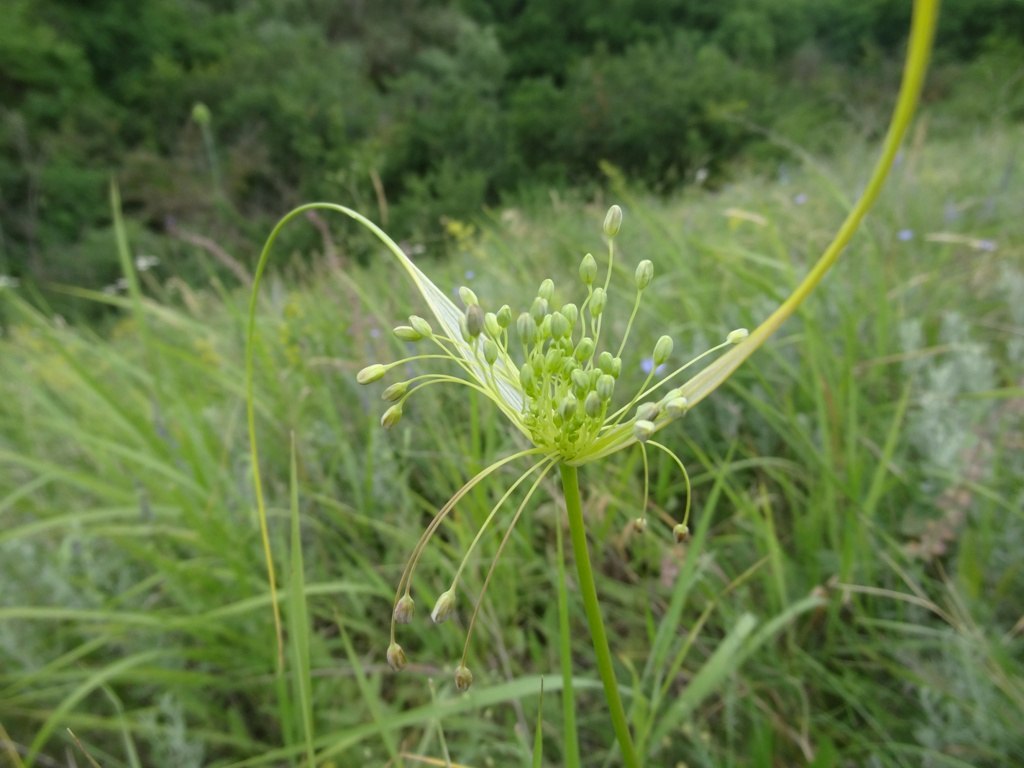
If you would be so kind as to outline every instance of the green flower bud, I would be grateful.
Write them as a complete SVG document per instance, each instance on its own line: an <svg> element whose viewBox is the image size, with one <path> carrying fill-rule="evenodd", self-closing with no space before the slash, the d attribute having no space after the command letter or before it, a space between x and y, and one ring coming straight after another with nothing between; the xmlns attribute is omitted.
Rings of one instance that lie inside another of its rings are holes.
<svg viewBox="0 0 1024 768"><path fill-rule="evenodd" d="M408 624L412 619L414 608L414 602L410 595L406 594L396 604L394 610L394 621L399 624Z"/></svg>
<svg viewBox="0 0 1024 768"><path fill-rule="evenodd" d="M549 314L544 316L544 317L538 328L538 338L542 341L552 338L552 315Z"/></svg>
<svg viewBox="0 0 1024 768"><path fill-rule="evenodd" d="M577 393L582 396L590 387L590 378L587 372L580 369L572 370L571 377L573 386Z"/></svg>
<svg viewBox="0 0 1024 768"><path fill-rule="evenodd" d="M653 263L649 260L643 260L638 265L635 271L635 284L638 290L642 291L649 285L653 278L654 270Z"/></svg>
<svg viewBox="0 0 1024 768"><path fill-rule="evenodd" d="M603 373L612 374L614 357L609 351L603 351L598 358L598 367Z"/></svg>
<svg viewBox="0 0 1024 768"><path fill-rule="evenodd" d="M409 316L409 324L425 338L429 338L433 336L432 328L429 322L423 318L415 315Z"/></svg>
<svg viewBox="0 0 1024 768"><path fill-rule="evenodd" d="M570 420L575 414L578 406L578 402L575 396L569 393L561 402L558 408L558 412L564 421Z"/></svg>
<svg viewBox="0 0 1024 768"><path fill-rule="evenodd" d="M517 328L517 332L522 342L527 345L532 344L536 337L537 331L537 325L529 313L524 312L519 315L516 324Z"/></svg>
<svg viewBox="0 0 1024 768"><path fill-rule="evenodd" d="M610 238L615 237L619 232L621 225L623 216L622 209L617 205L612 205L609 209L606 215L603 226L604 233Z"/></svg>
<svg viewBox="0 0 1024 768"><path fill-rule="evenodd" d="M569 322L571 327L574 327L578 319L579 313L578 307L572 303L566 303L560 311L562 315L564 315Z"/></svg>
<svg viewBox="0 0 1024 768"><path fill-rule="evenodd" d="M478 299L474 291L466 286L462 286L458 290L459 295L465 306L467 307L479 305Z"/></svg>
<svg viewBox="0 0 1024 768"><path fill-rule="evenodd" d="M495 341L489 338L484 341L483 350L485 360L489 365L493 365L496 361L499 355L499 348Z"/></svg>
<svg viewBox="0 0 1024 768"><path fill-rule="evenodd" d="M672 352L673 348L673 342L670 336L664 335L658 339L653 352L653 362L655 367L661 365L668 359Z"/></svg>
<svg viewBox="0 0 1024 768"><path fill-rule="evenodd" d="M588 337L583 337L576 347L574 354L575 358L581 362L581 363L590 359L595 351L595 344L594 340Z"/></svg>
<svg viewBox="0 0 1024 768"><path fill-rule="evenodd" d="M656 430L655 424L648 420L639 420L633 423L633 433L635 438L640 442L645 442L653 435Z"/></svg>
<svg viewBox="0 0 1024 768"><path fill-rule="evenodd" d="M688 526L681 523L674 526L673 531L674 536L677 543L684 543L690 538L690 532Z"/></svg>
<svg viewBox="0 0 1024 768"><path fill-rule="evenodd" d="M381 364L374 364L364 368L357 373L356 379L359 384L368 384L379 380L387 373L387 368Z"/></svg>
<svg viewBox="0 0 1024 768"><path fill-rule="evenodd" d="M409 388L409 382L398 382L391 385L385 389L381 396L382 400L389 402L394 402L399 400L405 395Z"/></svg>
<svg viewBox="0 0 1024 768"><path fill-rule="evenodd" d="M587 395L584 404L584 410L587 416L591 418L596 418L600 416L602 405L602 400L599 394L595 391L590 391Z"/></svg>
<svg viewBox="0 0 1024 768"><path fill-rule="evenodd" d="M498 322L496 314L488 311L484 316L484 331L489 338L496 339L499 337L502 329Z"/></svg>
<svg viewBox="0 0 1024 768"><path fill-rule="evenodd" d="M497 311L496 318L500 328L504 329L508 328L512 320L512 311L509 305L505 304Z"/></svg>
<svg viewBox="0 0 1024 768"><path fill-rule="evenodd" d="M403 408L401 403L397 403L385 411L381 418L381 424L384 429L389 429L399 422L403 414Z"/></svg>
<svg viewBox="0 0 1024 768"><path fill-rule="evenodd" d="M591 298L590 308L591 314L595 317L600 316L605 307L607 296L605 289L599 286L593 290Z"/></svg>
<svg viewBox="0 0 1024 768"><path fill-rule="evenodd" d="M440 595L431 614L432 621L436 624L442 623L452 616L455 608L456 596L453 589L449 589Z"/></svg>
<svg viewBox="0 0 1024 768"><path fill-rule="evenodd" d="M525 392L530 394L534 391L535 381L535 375L532 366L528 363L524 363L519 372L519 376L520 384Z"/></svg>
<svg viewBox="0 0 1024 768"><path fill-rule="evenodd" d="M530 315L536 324L539 325L543 322L544 318L548 313L548 303L546 299L538 296L532 303L530 311Z"/></svg>
<svg viewBox="0 0 1024 768"><path fill-rule="evenodd" d="M603 374L598 380L596 390L602 401L606 402L610 400L613 394L615 386L615 380L610 374Z"/></svg>
<svg viewBox="0 0 1024 768"><path fill-rule="evenodd" d="M456 687L460 692L464 692L468 690L472 684L473 680L473 676L470 670L465 665L461 665L456 669L455 676L455 683Z"/></svg>
<svg viewBox="0 0 1024 768"><path fill-rule="evenodd" d="M572 326L568 319L560 312L555 312L551 317L551 336L556 339L569 336L572 330Z"/></svg>
<svg viewBox="0 0 1024 768"><path fill-rule="evenodd" d="M656 417L658 413L658 408L657 404L650 402L644 403L637 407L636 412L636 417L638 420L649 421L653 421Z"/></svg>
<svg viewBox="0 0 1024 768"><path fill-rule="evenodd" d="M541 284L538 290L537 296L549 302L552 297L554 290L554 282L550 279L545 279Z"/></svg>
<svg viewBox="0 0 1024 768"><path fill-rule="evenodd" d="M611 375L616 378L618 378L621 372L622 365L622 361L620 357L616 357L612 359L611 370Z"/></svg>
<svg viewBox="0 0 1024 768"><path fill-rule="evenodd" d="M749 331L745 328L739 328L730 332L727 337L727 342L731 344L737 344L749 335Z"/></svg>
<svg viewBox="0 0 1024 768"><path fill-rule="evenodd" d="M393 641L388 647L386 655L388 663L394 671L400 671L406 667L407 663L407 659L402 647Z"/></svg>
<svg viewBox="0 0 1024 768"><path fill-rule="evenodd" d="M420 341L423 337L423 335L413 327L404 325L395 327L393 330L394 335L399 339L404 341L413 342Z"/></svg>
<svg viewBox="0 0 1024 768"><path fill-rule="evenodd" d="M550 372L560 370L563 358L563 353L561 349L552 345L548 349L544 357L544 369Z"/></svg>
<svg viewBox="0 0 1024 768"><path fill-rule="evenodd" d="M480 335L484 327L484 313L479 304L473 304L467 307L465 318L466 320L466 328L470 337L474 339Z"/></svg>
<svg viewBox="0 0 1024 768"><path fill-rule="evenodd" d="M682 396L673 398L666 403L665 410L668 415L673 418L677 418L685 414L688 409L688 399Z"/></svg>
<svg viewBox="0 0 1024 768"><path fill-rule="evenodd" d="M582 281L585 285L591 285L596 278L597 272L597 263L592 254L588 253L582 259L579 269L579 274Z"/></svg>

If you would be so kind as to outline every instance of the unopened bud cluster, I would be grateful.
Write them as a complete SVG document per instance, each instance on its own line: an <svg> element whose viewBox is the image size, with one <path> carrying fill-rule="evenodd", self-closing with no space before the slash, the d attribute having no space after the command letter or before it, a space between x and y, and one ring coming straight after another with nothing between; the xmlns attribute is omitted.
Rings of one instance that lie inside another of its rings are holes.
<svg viewBox="0 0 1024 768"><path fill-rule="evenodd" d="M516 316L507 304L489 312L472 289L464 286L458 289L462 309L447 299L430 301L441 330L435 330L427 320L415 315L393 330L397 339L408 344L427 343L435 350L388 364L372 364L358 372L357 381L363 385L381 380L392 368L417 360L444 358L454 361L469 378L437 373L424 373L386 387L381 396L389 404L380 421L388 429L401 421L406 400L418 389L435 383L462 383L489 397L535 446L530 452L544 455L549 468L559 462L582 465L636 444L646 453L649 445L670 455L686 475L682 462L665 446L651 440L657 431L685 414L690 406L683 387L663 391L669 380L722 347L742 342L747 336L745 328L732 331L724 342L653 382L673 354L674 342L669 334L659 337L650 353L651 368L644 382L632 396L616 397L624 369L622 355L644 294L656 276L652 261L642 259L633 271L634 304L618 347L603 342L614 257L614 239L622 225L622 210L613 205L605 218L603 230L608 240L608 263L602 280L597 259L589 252L580 261L578 273L584 293L576 303L562 300L553 279L542 280L529 306ZM413 571L423 548L459 494L442 509L423 535L404 572L393 611L392 642L387 651L388 662L397 670L406 665L406 656L394 639L396 625L411 622L414 606L410 593ZM440 594L430 615L434 623L442 623L454 615L457 599L456 587L465 559L450 589ZM473 681L464 657L455 674L456 687L465 691ZM685 516L672 532L679 543L688 540L689 492ZM647 518L640 516L631 523L636 534L647 529Z"/></svg>

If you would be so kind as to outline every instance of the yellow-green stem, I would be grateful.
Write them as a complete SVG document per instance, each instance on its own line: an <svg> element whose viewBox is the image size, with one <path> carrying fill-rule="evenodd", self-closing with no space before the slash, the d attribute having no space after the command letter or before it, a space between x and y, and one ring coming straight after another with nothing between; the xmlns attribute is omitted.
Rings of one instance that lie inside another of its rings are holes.
<svg viewBox="0 0 1024 768"><path fill-rule="evenodd" d="M640 768L641 764L634 746L619 692L611 655L597 594L587 543L576 467L561 463L560 470L579 585L598 668L610 714L614 731L622 752L622 764L627 768Z"/></svg>

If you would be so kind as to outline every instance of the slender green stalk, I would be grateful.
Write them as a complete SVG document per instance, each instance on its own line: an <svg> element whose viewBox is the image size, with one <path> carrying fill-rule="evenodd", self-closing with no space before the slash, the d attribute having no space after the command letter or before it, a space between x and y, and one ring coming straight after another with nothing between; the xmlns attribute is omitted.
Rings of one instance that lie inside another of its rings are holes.
<svg viewBox="0 0 1024 768"><path fill-rule="evenodd" d="M560 470L580 590L598 666L614 730L622 752L623 765L627 768L640 768L641 763L635 749L618 689L609 646L599 604L587 543L576 467L561 463Z"/></svg>
<svg viewBox="0 0 1024 768"><path fill-rule="evenodd" d="M572 646L569 625L569 616L568 595L564 554L562 529L560 523L556 528L558 568L558 609L560 644L560 662L563 685L562 693L563 707L563 763L566 768L580 768L580 759L573 689L572 658Z"/></svg>

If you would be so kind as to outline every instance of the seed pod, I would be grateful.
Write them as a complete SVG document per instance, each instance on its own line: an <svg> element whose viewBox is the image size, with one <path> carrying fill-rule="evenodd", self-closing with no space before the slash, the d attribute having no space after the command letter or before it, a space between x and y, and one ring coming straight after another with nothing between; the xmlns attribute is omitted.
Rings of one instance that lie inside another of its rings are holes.
<svg viewBox="0 0 1024 768"><path fill-rule="evenodd" d="M456 596L453 590L449 589L440 595L431 614L431 619L436 625L445 621L454 613L456 600Z"/></svg>
<svg viewBox="0 0 1024 768"><path fill-rule="evenodd" d="M668 359L672 352L673 348L673 342L670 336L662 335L658 340L655 346L653 354L653 364L656 367L662 364Z"/></svg>
<svg viewBox="0 0 1024 768"><path fill-rule="evenodd" d="M546 299L538 296L533 302L531 306L530 315L536 324L539 325L543 322L544 318L548 313L548 303Z"/></svg>
<svg viewBox="0 0 1024 768"><path fill-rule="evenodd" d="M474 291L466 286L462 286L458 290L459 295L464 304L467 308L475 305L479 305L478 299Z"/></svg>
<svg viewBox="0 0 1024 768"><path fill-rule="evenodd" d="M391 385L385 389L381 396L381 399L387 402L395 402L399 400L405 395L409 388L409 382L398 382Z"/></svg>
<svg viewBox="0 0 1024 768"><path fill-rule="evenodd" d="M639 291L643 291L649 285L653 278L654 272L653 263L649 260L642 260L638 265L635 271L635 283L636 287Z"/></svg>
<svg viewBox="0 0 1024 768"><path fill-rule="evenodd" d="M409 324L425 338L430 338L433 334L431 324L423 318L415 315L409 316Z"/></svg>
<svg viewBox="0 0 1024 768"><path fill-rule="evenodd" d="M568 394L561 402L558 408L558 412L564 421L568 421L575 415L578 405L578 401L574 395Z"/></svg>
<svg viewBox="0 0 1024 768"><path fill-rule="evenodd" d="M571 380L574 388L581 396L589 389L590 379L588 374L584 371L580 369L574 369L571 374Z"/></svg>
<svg viewBox="0 0 1024 768"><path fill-rule="evenodd" d="M381 418L381 424L383 428L390 429L399 422L403 414L403 408L401 403L397 403L385 411Z"/></svg>
<svg viewBox="0 0 1024 768"><path fill-rule="evenodd" d="M508 328L512 320L512 309L506 304L500 308L496 314L496 318L501 329Z"/></svg>
<svg viewBox="0 0 1024 768"><path fill-rule="evenodd" d="M416 330L410 326L401 325L394 328L393 333L397 338L403 341L414 342L419 341L424 337Z"/></svg>
<svg viewBox="0 0 1024 768"><path fill-rule="evenodd" d="M674 536L677 543L682 543L687 541L690 536L690 532L688 526L682 523L678 523L673 529Z"/></svg>
<svg viewBox="0 0 1024 768"><path fill-rule="evenodd" d="M414 602L410 595L406 594L396 603L394 610L394 619L396 623L403 624L409 624L412 618L414 610Z"/></svg>
<svg viewBox="0 0 1024 768"><path fill-rule="evenodd" d="M560 312L556 312L551 315L551 334L553 338L557 339L569 336L572 330L572 326L568 319Z"/></svg>
<svg viewBox="0 0 1024 768"><path fill-rule="evenodd" d="M468 690L472 684L473 680L473 676L470 670L465 665L461 665L456 669L455 676L455 683L456 687L460 692L464 692Z"/></svg>
<svg viewBox="0 0 1024 768"><path fill-rule="evenodd" d="M648 526L648 522L646 518L642 517L638 517L633 520L632 525L634 532L638 534L641 534L645 532Z"/></svg>
<svg viewBox="0 0 1024 768"><path fill-rule="evenodd" d="M621 225L623 216L622 209L617 205L612 205L609 209L606 215L603 226L604 233L610 238L615 237L619 232Z"/></svg>
<svg viewBox="0 0 1024 768"><path fill-rule="evenodd" d="M527 345L532 344L536 337L537 331L537 325L533 320L529 313L524 312L519 315L516 324L517 328L517 332L522 342Z"/></svg>
<svg viewBox="0 0 1024 768"><path fill-rule="evenodd" d="M579 274L582 281L585 285L591 285L596 278L597 272L597 264L595 259L592 254L588 253L582 259L579 269Z"/></svg>
<svg viewBox="0 0 1024 768"><path fill-rule="evenodd" d="M357 374L356 379L359 384L368 384L380 380L387 373L387 368L381 364L373 364L360 370Z"/></svg>
<svg viewBox="0 0 1024 768"><path fill-rule="evenodd" d="M496 339L499 337L502 329L498 321L496 314L488 311L484 316L484 331L489 338Z"/></svg>
<svg viewBox="0 0 1024 768"><path fill-rule="evenodd" d="M529 394L533 393L535 382L535 376L532 366L528 363L524 363L520 369L519 374L519 380L523 390Z"/></svg>
<svg viewBox="0 0 1024 768"><path fill-rule="evenodd" d="M544 280L541 284L538 290L537 296L549 302L552 297L554 290L554 283L550 278Z"/></svg>
<svg viewBox="0 0 1024 768"><path fill-rule="evenodd" d="M402 647L393 641L388 647L386 655L388 663L394 671L401 671L407 664L407 659Z"/></svg>
<svg viewBox="0 0 1024 768"><path fill-rule="evenodd" d="M483 350L485 360L489 365L493 365L496 361L499 355L499 348L495 341L489 338L484 341Z"/></svg>
<svg viewBox="0 0 1024 768"><path fill-rule="evenodd" d="M575 349L574 356L581 363L590 359L595 351L595 344L592 338L587 337L583 337Z"/></svg>
<svg viewBox="0 0 1024 768"><path fill-rule="evenodd" d="M681 397L676 397L668 401L665 406L666 413L673 418L677 418L685 414L688 409L688 402L687 398L680 396Z"/></svg>
<svg viewBox="0 0 1024 768"><path fill-rule="evenodd" d="M595 317L600 316L605 307L607 296L605 289L599 286L593 290L591 298L590 308L591 314Z"/></svg>
<svg viewBox="0 0 1024 768"><path fill-rule="evenodd" d="M638 420L653 421L658 412L658 406L654 403L649 402L639 405L636 411L636 416Z"/></svg>
<svg viewBox="0 0 1024 768"><path fill-rule="evenodd" d="M579 313L578 307L572 303L567 303L562 307L560 311L566 318L569 321L570 327L574 327L578 319Z"/></svg>
<svg viewBox="0 0 1024 768"><path fill-rule="evenodd" d="M655 424L648 420L639 420L633 423L633 433L635 438L640 442L645 442L653 435L656 430Z"/></svg>
<svg viewBox="0 0 1024 768"><path fill-rule="evenodd" d="M730 332L727 337L727 342L731 344L737 344L749 335L749 331L745 328L739 328Z"/></svg>
<svg viewBox="0 0 1024 768"><path fill-rule="evenodd" d="M484 313L479 304L473 304L467 307L465 318L467 330L471 339L477 338L483 330L484 324Z"/></svg>

